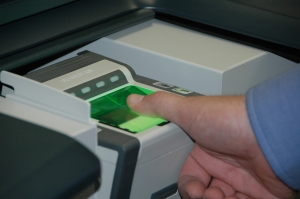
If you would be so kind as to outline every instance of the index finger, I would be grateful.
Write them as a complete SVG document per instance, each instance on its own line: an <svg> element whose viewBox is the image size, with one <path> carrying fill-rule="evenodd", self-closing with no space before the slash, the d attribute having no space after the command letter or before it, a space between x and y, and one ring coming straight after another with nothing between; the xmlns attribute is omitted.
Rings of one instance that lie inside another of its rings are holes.
<svg viewBox="0 0 300 199"><path fill-rule="evenodd" d="M160 117L178 124L178 121L180 121L180 116L181 106L183 106L183 97L168 93L159 91L147 96L143 96L135 94L131 94L127 99L127 103L129 107L138 113L144 115L152 117Z"/></svg>

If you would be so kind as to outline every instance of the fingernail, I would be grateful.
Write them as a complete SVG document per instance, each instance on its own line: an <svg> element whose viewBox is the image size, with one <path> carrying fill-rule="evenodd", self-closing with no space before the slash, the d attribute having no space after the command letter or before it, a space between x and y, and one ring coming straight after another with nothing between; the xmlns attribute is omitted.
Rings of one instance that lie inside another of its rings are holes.
<svg viewBox="0 0 300 199"><path fill-rule="evenodd" d="M142 101L144 97L145 96L134 94L132 94L129 98L129 102L133 104L136 104Z"/></svg>

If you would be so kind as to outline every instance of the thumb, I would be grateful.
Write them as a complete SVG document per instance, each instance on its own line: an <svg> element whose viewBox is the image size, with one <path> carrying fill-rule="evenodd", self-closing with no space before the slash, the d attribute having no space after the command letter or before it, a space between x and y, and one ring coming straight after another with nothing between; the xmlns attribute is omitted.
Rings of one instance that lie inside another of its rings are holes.
<svg viewBox="0 0 300 199"><path fill-rule="evenodd" d="M127 99L127 104L131 109L140 114L152 117L160 117L173 122L177 121L178 115L178 107L182 103L183 97L168 93L159 91L152 94L151 95L143 96L135 94L130 95Z"/></svg>

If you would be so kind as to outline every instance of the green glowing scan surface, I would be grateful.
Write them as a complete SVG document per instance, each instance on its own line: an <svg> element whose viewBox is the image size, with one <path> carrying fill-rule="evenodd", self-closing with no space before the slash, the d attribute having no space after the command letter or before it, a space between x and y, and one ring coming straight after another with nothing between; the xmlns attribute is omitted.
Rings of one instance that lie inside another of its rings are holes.
<svg viewBox="0 0 300 199"><path fill-rule="evenodd" d="M127 105L126 100L129 95L132 94L148 95L154 92L152 91L141 87L130 85L125 87L107 94L99 97L90 101L91 107L91 117L97 120L102 123L119 128L126 130L132 133L138 133L157 125L167 122L160 118L153 118L139 115L131 110Z"/></svg>

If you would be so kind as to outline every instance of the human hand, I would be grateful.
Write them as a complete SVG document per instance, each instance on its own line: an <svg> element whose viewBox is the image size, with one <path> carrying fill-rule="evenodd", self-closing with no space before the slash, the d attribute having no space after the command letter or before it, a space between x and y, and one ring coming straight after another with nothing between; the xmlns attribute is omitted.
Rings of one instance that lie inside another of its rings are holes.
<svg viewBox="0 0 300 199"><path fill-rule="evenodd" d="M215 96L183 97L163 92L157 92L148 96L130 95L127 100L128 106L137 112L144 115L161 117L174 123L181 127L195 142L194 147L188 156L182 168L178 178L178 188L180 193L183 198L194 198L217 199L221 198L232 199L279 199L292 198L296 193L285 185L275 174L272 170L262 152L257 142L248 118L245 103L245 96Z"/></svg>

